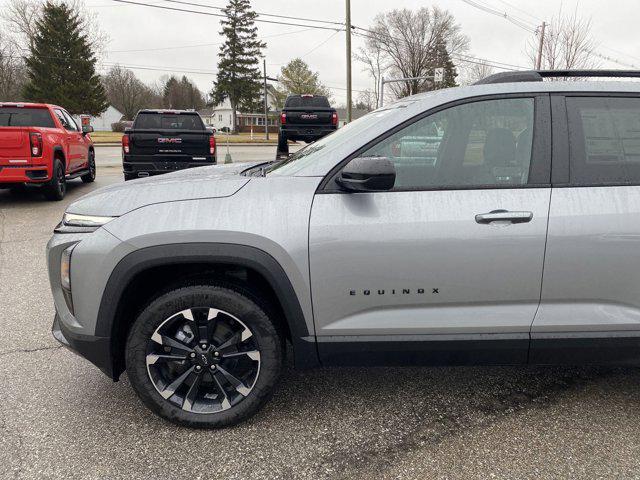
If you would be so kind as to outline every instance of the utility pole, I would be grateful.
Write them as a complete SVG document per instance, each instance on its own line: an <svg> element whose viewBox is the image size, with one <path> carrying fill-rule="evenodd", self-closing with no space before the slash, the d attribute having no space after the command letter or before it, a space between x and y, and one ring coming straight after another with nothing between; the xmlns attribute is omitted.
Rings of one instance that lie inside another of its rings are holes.
<svg viewBox="0 0 640 480"><path fill-rule="evenodd" d="M265 132L265 136L266 140L269 140L269 136L268 113L268 99L267 82L266 63L266 59L263 59L264 89L264 112Z"/></svg>
<svg viewBox="0 0 640 480"><path fill-rule="evenodd" d="M350 0L346 0L346 49L347 71L347 123L351 122L352 118L352 81L351 64L352 60L351 55L351 23Z"/></svg>
<svg viewBox="0 0 640 480"><path fill-rule="evenodd" d="M540 33L539 46L537 58L535 66L536 70L541 70L542 55L543 53L544 39L546 23L544 22L543 22L540 29Z"/></svg>

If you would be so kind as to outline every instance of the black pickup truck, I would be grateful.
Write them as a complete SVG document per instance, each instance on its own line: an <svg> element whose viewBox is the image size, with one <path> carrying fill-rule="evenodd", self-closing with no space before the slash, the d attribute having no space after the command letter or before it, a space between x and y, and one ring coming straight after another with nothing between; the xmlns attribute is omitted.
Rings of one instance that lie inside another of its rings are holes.
<svg viewBox="0 0 640 480"><path fill-rule="evenodd" d="M170 110L140 110L136 116L132 128L126 129L122 139L122 152L124 179L127 180L161 174L177 170L207 165L216 164L216 146L213 130L206 128L199 114L194 111Z"/></svg>
<svg viewBox="0 0 640 480"><path fill-rule="evenodd" d="M314 95L292 95L288 96L280 116L280 128L278 138L278 158L289 154L288 141L302 141L309 143L317 140L336 130L338 126L338 118L337 111L331 107L326 96Z"/></svg>

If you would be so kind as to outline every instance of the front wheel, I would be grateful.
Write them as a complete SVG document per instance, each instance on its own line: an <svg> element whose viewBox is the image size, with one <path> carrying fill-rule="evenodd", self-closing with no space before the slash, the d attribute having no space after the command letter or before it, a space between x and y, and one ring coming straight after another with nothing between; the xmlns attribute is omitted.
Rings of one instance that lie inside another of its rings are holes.
<svg viewBox="0 0 640 480"><path fill-rule="evenodd" d="M249 418L269 399L280 374L284 354L282 338L264 309L242 290L225 286L200 285L178 288L163 295L151 302L135 321L128 336L126 347L126 368L131 383L141 400L156 414L170 421L190 427L215 428L230 426Z"/></svg>
<svg viewBox="0 0 640 480"><path fill-rule="evenodd" d="M81 177L82 182L87 183L91 183L95 181L96 175L95 153L93 151L89 151L88 164L88 169L89 169L88 173L82 176Z"/></svg>
<svg viewBox="0 0 640 480"><path fill-rule="evenodd" d="M46 199L54 201L59 201L63 199L66 193L66 176L64 165L59 159L55 159L53 163L52 178L47 185L44 186L43 193Z"/></svg>

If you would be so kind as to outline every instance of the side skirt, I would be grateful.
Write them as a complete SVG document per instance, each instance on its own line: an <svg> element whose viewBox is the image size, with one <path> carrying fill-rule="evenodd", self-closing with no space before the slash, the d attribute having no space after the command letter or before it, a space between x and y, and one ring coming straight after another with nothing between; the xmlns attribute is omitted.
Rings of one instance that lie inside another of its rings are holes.
<svg viewBox="0 0 640 480"><path fill-rule="evenodd" d="M446 335L403 335L381 336L333 336L317 337L319 356L323 365L332 366L419 366L472 365L515 365L526 364L529 345L529 333L516 334Z"/></svg>
<svg viewBox="0 0 640 480"><path fill-rule="evenodd" d="M530 363L541 365L640 365L640 331L621 332L537 333L531 333Z"/></svg>

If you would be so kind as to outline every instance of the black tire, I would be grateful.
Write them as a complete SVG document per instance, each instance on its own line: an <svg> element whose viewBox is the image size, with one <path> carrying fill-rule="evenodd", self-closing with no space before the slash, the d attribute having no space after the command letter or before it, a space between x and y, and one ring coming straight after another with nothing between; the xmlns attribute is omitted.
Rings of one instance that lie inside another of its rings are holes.
<svg viewBox="0 0 640 480"><path fill-rule="evenodd" d="M87 174L80 177L83 183L91 183L95 181L96 176L96 172L95 155L94 151L89 151L89 155L88 162L89 171Z"/></svg>
<svg viewBox="0 0 640 480"><path fill-rule="evenodd" d="M278 139L277 152L276 157L278 158L285 157L289 155L289 147L288 142L286 137L281 130L278 135Z"/></svg>
<svg viewBox="0 0 640 480"><path fill-rule="evenodd" d="M43 193L46 199L54 201L59 201L63 199L66 193L66 181L64 165L59 159L54 159L52 173L52 178L43 188Z"/></svg>
<svg viewBox="0 0 640 480"><path fill-rule="evenodd" d="M182 286L162 295L151 302L136 319L128 335L126 347L126 369L132 386L145 405L160 417L184 426L199 428L218 428L231 426L247 419L255 413L268 401L279 378L284 358L283 338L259 301L238 287L223 284ZM257 371L254 378L238 375L238 365L242 363L254 366L257 361ZM200 350L203 327L209 337L208 354L210 363L199 358L204 356ZM208 319L203 323L202 312L211 309L218 311L211 328ZM245 379L241 385L226 382L228 372ZM221 343L229 343L231 338L243 338L233 344L235 351L228 352ZM235 328L237 319L242 326L227 338L223 335L233 331L228 325ZM181 313L193 312L191 323ZM186 405L194 384L193 402ZM168 355L171 359L157 361L158 355ZM258 351L258 359L244 355ZM221 351L219 359L212 356L217 348ZM178 339L182 342L176 351L173 347ZM172 387L180 377L182 381L176 388ZM148 367L149 356L156 357ZM185 340L185 332L194 334ZM252 334L245 340L246 329ZM217 362L217 371L210 365ZM175 329L169 334L165 329ZM198 373L193 368L201 368Z"/></svg>

